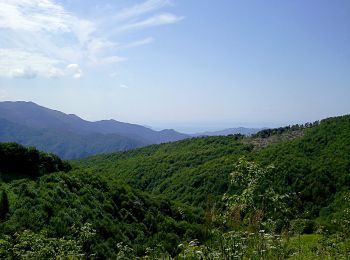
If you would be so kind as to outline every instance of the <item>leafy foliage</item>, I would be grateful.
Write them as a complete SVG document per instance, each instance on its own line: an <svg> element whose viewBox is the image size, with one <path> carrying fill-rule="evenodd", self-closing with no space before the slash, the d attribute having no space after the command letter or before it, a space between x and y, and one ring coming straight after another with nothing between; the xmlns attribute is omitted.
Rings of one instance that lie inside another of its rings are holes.
<svg viewBox="0 0 350 260"><path fill-rule="evenodd" d="M77 165L81 167L87 167L93 170L97 174L111 176L125 180L129 184L134 187L155 194L162 194L173 200L194 205L204 206L207 201L208 194L211 194L220 200L222 194L228 190L230 185L227 177L234 167L234 163L243 154L249 153L252 149L251 145L242 144L240 140L244 137L240 135L225 137L207 137L195 138L167 144L149 146L141 149L119 153L91 157L77 161Z"/></svg>
<svg viewBox="0 0 350 260"><path fill-rule="evenodd" d="M269 204L282 205L282 211L286 208L286 204L282 199L282 204L278 202L282 197L274 192L265 193L258 187L262 187L262 180L268 176L270 167L266 168L260 166L255 163L249 162L242 158L235 166L235 170L231 175L231 180L239 187L238 191L233 194L226 194L222 197L226 202L226 208L218 212L216 217L211 216L211 221L216 220L210 227L211 238L205 244L201 244L196 240L186 243L180 245L181 252L178 256L179 259L281 259L289 258L306 259L322 258L323 259L346 259L350 256L349 229L349 222L348 218L349 208L344 211L344 217L340 223L344 224L344 231L333 234L322 233L317 235L301 235L305 228L305 224L308 220L297 219L293 220L290 229L286 229L282 232L276 233L276 224L280 217L276 214L276 208L272 210L264 205ZM350 200L347 193L343 198L346 201ZM265 199L270 200L269 203L264 203ZM245 213L242 217L240 213ZM290 237L291 233L295 236Z"/></svg>
<svg viewBox="0 0 350 260"><path fill-rule="evenodd" d="M8 197L6 191L2 191L0 198L0 221L4 221L9 211L9 204Z"/></svg>
<svg viewBox="0 0 350 260"><path fill-rule="evenodd" d="M0 224L0 233L11 237L15 244L23 244L13 236L17 233L22 234L25 238L29 235L37 234L44 245L46 240L55 243L64 243L78 239L72 229L76 228L80 229L84 223L91 223L91 228L96 231L96 235L91 241L81 244L83 250L87 255L94 254L100 258L115 257L117 252L117 243L122 242L132 247L138 255L144 253L147 247L161 246L163 250L173 254L177 253L176 248L181 239L188 237L202 237L200 225L201 221L201 212L181 205L176 205L165 199L151 197L109 178L103 178L84 171L72 171L68 173L57 173L43 176L36 180L25 179L14 181L8 184L2 184L10 195L10 208L6 221Z"/></svg>
<svg viewBox="0 0 350 260"><path fill-rule="evenodd" d="M31 149L12 144L3 144L1 150L9 159L1 159L2 177L22 173L36 178L11 179L0 183L0 206L1 212L0 229L0 258L18 258L25 256L36 258L58 258L64 254L77 258L97 258L136 259L140 258L163 259L174 257L181 259L220 259L247 258L252 259L311 258L328 258L345 259L350 256L350 193L350 116L342 116L307 125L267 131L248 138L238 135L223 137L202 137L166 144L154 145L132 151L101 155L70 162L74 168L65 173L69 166L61 161L63 167L58 167L60 159ZM37 152L42 161L32 159Z"/></svg>
<svg viewBox="0 0 350 260"><path fill-rule="evenodd" d="M308 128L314 127L319 125L319 121L315 121L314 123L307 123L303 125L303 124L300 125L298 124L290 126L276 128L270 129L264 129L253 135L253 137L260 137L265 138L270 137L276 135L280 135L285 133L292 132L305 129Z"/></svg>
<svg viewBox="0 0 350 260"><path fill-rule="evenodd" d="M93 170L96 174L113 176L124 180L133 187L155 194L162 194L171 199L197 206L205 207L209 193L219 200L223 194L235 190L235 185L231 184L228 175L234 171L234 166L240 157L245 156L250 161L255 161L264 166L272 164L274 168L268 176L262 180L262 189L267 190L272 187L278 194L286 194L300 198L288 203L288 209L297 217L311 219L316 218L322 209L331 203L337 193L346 190L350 190L350 115L328 119L302 127L304 132L299 138L283 141L254 149L254 140L261 137L251 137L245 138L238 136L196 138L169 144L158 145L121 153L116 153L108 155L101 155L79 160L75 163L81 167L87 167Z"/></svg>
<svg viewBox="0 0 350 260"><path fill-rule="evenodd" d="M55 238L57 237L49 238L46 232L42 230L38 235L30 230L26 230L19 234L17 232L14 237L5 236L6 239L0 240L0 258L23 259L21 258L30 259L85 259L87 256L92 257L95 255L86 255L83 250L83 245L94 237L95 231L91 229L90 225L86 224L79 229L81 230L71 230L74 232L78 232L76 239Z"/></svg>
<svg viewBox="0 0 350 260"><path fill-rule="evenodd" d="M60 171L68 171L72 168L69 163L61 160L57 155L41 152L34 148L33 147L27 148L21 145L14 143L0 143L0 173L4 179L10 179L20 175L31 177L36 177L41 176L45 174Z"/></svg>
<svg viewBox="0 0 350 260"><path fill-rule="evenodd" d="M350 116L341 116L343 117L331 118L321 121L319 126L307 129L307 130L302 138L269 146L248 156L249 159L259 162L264 165L274 164L274 174L273 185L281 193L297 193L300 198L300 204L292 206L298 211L301 218L314 218L320 215L320 210L330 204L334 199L337 193L350 190Z"/></svg>

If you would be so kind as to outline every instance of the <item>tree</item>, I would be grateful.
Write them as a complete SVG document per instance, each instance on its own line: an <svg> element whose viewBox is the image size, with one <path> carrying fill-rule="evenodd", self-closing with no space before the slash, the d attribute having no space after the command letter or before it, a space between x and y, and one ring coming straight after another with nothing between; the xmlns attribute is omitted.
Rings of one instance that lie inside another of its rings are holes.
<svg viewBox="0 0 350 260"><path fill-rule="evenodd" d="M7 193L4 191L2 191L0 199L0 221L4 221L8 212L9 212L9 203Z"/></svg>
<svg viewBox="0 0 350 260"><path fill-rule="evenodd" d="M223 199L226 203L227 209L224 214L224 218L228 224L233 224L235 225L242 220L247 224L259 228L263 221L266 226L269 221L283 220L282 226L287 221L287 217L290 213L286 202L295 199L288 194L280 194L275 190L271 181L274 167L273 166L263 167L257 163L248 161L244 157L239 159L239 160L230 176L231 178L231 183L235 188L236 192L233 194L224 194ZM233 221L235 223L229 223Z"/></svg>

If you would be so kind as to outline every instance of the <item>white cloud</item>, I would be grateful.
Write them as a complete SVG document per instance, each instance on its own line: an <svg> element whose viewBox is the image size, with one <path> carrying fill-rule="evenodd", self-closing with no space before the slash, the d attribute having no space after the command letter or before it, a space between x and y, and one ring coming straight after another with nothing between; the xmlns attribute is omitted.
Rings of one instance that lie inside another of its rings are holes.
<svg viewBox="0 0 350 260"><path fill-rule="evenodd" d="M15 69L10 72L10 75L15 78L19 78L30 79L35 78L37 76L37 72L32 70L33 69L27 68L21 68L19 69Z"/></svg>
<svg viewBox="0 0 350 260"><path fill-rule="evenodd" d="M120 88L124 88L125 89L129 88L129 86L124 84L122 84L121 83Z"/></svg>
<svg viewBox="0 0 350 260"><path fill-rule="evenodd" d="M65 75L61 67L71 61L70 59L79 58L79 55L82 51L81 45L87 41L95 29L94 24L86 20L77 18L69 13L61 6L50 0L0 0L0 33L6 36L6 44L0 42L0 76L28 78L33 78L37 76L54 77L59 77ZM64 44L63 38L68 35L73 39L74 44ZM57 44L60 40L61 44Z"/></svg>
<svg viewBox="0 0 350 260"><path fill-rule="evenodd" d="M95 54L102 51L107 48L112 48L117 46L117 44L113 42L107 40L97 39L93 39L87 43L87 48L90 52Z"/></svg>
<svg viewBox="0 0 350 260"><path fill-rule="evenodd" d="M51 78L59 78L64 76L64 71L60 69L55 68L51 68L48 72L47 76Z"/></svg>
<svg viewBox="0 0 350 260"><path fill-rule="evenodd" d="M118 20L126 20L137 17L139 16L164 7L170 4L170 0L149 0L139 4L135 5L124 9L114 17Z"/></svg>
<svg viewBox="0 0 350 260"><path fill-rule="evenodd" d="M2 0L0 3L0 10L3 10L0 14L0 27L16 30L35 31L39 31L43 30L48 31L69 31L71 26L66 22L72 20L70 15L66 13L62 7L48 0Z"/></svg>
<svg viewBox="0 0 350 260"><path fill-rule="evenodd" d="M39 53L33 52L24 51L16 49L0 49L0 76L11 77L33 78L38 75L49 75L50 71L55 70L57 65L63 62L62 61L51 58L48 57Z"/></svg>
<svg viewBox="0 0 350 260"><path fill-rule="evenodd" d="M153 42L154 42L154 38L150 37L149 37L139 40L128 43L129 44L122 45L118 47L119 51L121 49L125 49L137 47L149 44Z"/></svg>
<svg viewBox="0 0 350 260"><path fill-rule="evenodd" d="M126 58L118 56L110 56L108 57L102 58L94 61L94 64L99 65L107 65L109 64L121 62L126 60Z"/></svg>
<svg viewBox="0 0 350 260"><path fill-rule="evenodd" d="M167 13L163 13L163 14L156 15L146 19L139 21L131 23L129 23L123 26L119 27L118 31L127 31L139 29L143 29L144 28L157 26L176 23L184 19L184 17L180 17L172 14Z"/></svg>
<svg viewBox="0 0 350 260"><path fill-rule="evenodd" d="M33 78L37 76L50 78L65 77L81 78L83 74L82 68L97 66L104 66L127 60L118 53L124 49L137 47L155 41L151 36L140 40L131 41L121 45L116 42L110 28L105 28L106 24L117 21L118 26L113 31L122 32L155 26L176 23L183 18L172 14L154 14L147 18L143 16L170 5L170 0L148 0L105 16L97 22L90 19L80 17L67 10L60 4L54 0L0 0L0 77L10 77Z"/></svg>
<svg viewBox="0 0 350 260"><path fill-rule="evenodd" d="M74 78L78 79L82 77L83 75L82 71L79 65L77 64L69 64L66 68L67 75L72 76Z"/></svg>

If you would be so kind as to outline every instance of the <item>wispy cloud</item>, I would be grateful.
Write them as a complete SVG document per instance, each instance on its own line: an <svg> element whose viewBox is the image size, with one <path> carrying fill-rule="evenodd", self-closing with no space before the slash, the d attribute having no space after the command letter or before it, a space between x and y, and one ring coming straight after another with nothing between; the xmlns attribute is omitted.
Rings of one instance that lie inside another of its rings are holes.
<svg viewBox="0 0 350 260"><path fill-rule="evenodd" d="M66 72L74 78L81 78L83 74L82 75L82 71L79 65L77 64L69 64L66 68Z"/></svg>
<svg viewBox="0 0 350 260"><path fill-rule="evenodd" d="M62 5L52 0L0 0L0 77L34 78L40 76L55 78L65 76L76 78L82 77L84 67L104 66L128 60L119 54L123 49L132 48L148 44L154 41L153 37L148 37L138 40L127 42L123 44L118 43L120 39L116 40L108 29L103 26L107 23L118 21L114 29L119 32L126 32L145 28L179 22L182 18L170 13L159 14L153 13L171 4L169 0L147 0L120 10L116 10L111 14L98 21L76 15Z"/></svg>
<svg viewBox="0 0 350 260"><path fill-rule="evenodd" d="M32 70L30 69L32 68L26 68L24 69L15 69L11 71L11 76L15 78L21 78L28 79L35 78L37 76L37 72Z"/></svg>
<svg viewBox="0 0 350 260"><path fill-rule="evenodd" d="M120 50L132 48L141 46L149 44L153 42L154 42L155 39L152 37L149 37L139 40L128 43L123 45L119 45L118 48Z"/></svg>
<svg viewBox="0 0 350 260"><path fill-rule="evenodd" d="M73 59L79 60L85 50L83 46L92 39L92 34L96 29L95 25L91 22L87 20L79 18L69 13L61 6L50 0L0 0L0 33L6 36L7 43L1 42L0 49L0 76L18 77L31 79L37 76L54 77L66 75L64 68L67 63L71 63ZM72 43L68 44L65 42L68 35Z"/></svg>
<svg viewBox="0 0 350 260"><path fill-rule="evenodd" d="M128 85L122 84L118 87L122 88L127 89L130 87Z"/></svg>
<svg viewBox="0 0 350 260"><path fill-rule="evenodd" d="M26 78L28 79L36 77L39 73L39 75L49 76L50 72L52 71L63 62L52 57L45 56L41 53L33 52L17 49L0 49L0 76L20 78Z"/></svg>
<svg viewBox="0 0 350 260"><path fill-rule="evenodd" d="M49 32L54 31L70 31L72 28L70 22L74 20L75 21L74 17L70 15L64 10L62 6L58 5L51 1L47 0L2 0L0 3L0 8L2 11L0 14L0 27L16 30L33 31L40 31L44 30Z"/></svg>
<svg viewBox="0 0 350 260"><path fill-rule="evenodd" d="M162 8L170 4L170 0L149 0L142 3L131 6L120 11L114 18L118 20L129 20L133 18L137 17Z"/></svg>
<svg viewBox="0 0 350 260"><path fill-rule="evenodd" d="M118 28L119 31L126 31L140 29L157 26L163 25L176 23L182 20L184 18L171 14L167 13L163 13L163 14L156 15L146 19L139 21L126 24L125 25Z"/></svg>

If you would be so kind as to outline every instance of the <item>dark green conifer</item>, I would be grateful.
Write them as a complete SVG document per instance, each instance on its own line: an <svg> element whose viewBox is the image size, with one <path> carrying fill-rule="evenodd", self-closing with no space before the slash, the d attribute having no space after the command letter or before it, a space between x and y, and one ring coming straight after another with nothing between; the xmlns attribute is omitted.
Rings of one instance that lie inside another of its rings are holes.
<svg viewBox="0 0 350 260"><path fill-rule="evenodd" d="M0 199L0 221L4 221L8 212L9 212L9 203L7 193L4 191L2 191Z"/></svg>

